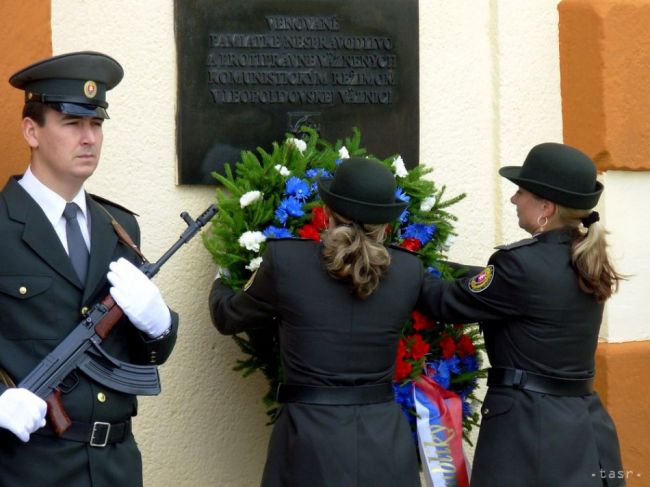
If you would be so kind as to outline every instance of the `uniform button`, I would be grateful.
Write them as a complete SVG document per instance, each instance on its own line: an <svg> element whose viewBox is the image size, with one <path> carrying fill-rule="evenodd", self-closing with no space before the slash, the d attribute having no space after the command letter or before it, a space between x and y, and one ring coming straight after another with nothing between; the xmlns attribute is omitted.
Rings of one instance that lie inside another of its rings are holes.
<svg viewBox="0 0 650 487"><path fill-rule="evenodd" d="M80 309L81 315L86 316L88 314L88 310L89 310L87 306L85 306Z"/></svg>
<svg viewBox="0 0 650 487"><path fill-rule="evenodd" d="M107 398L105 394L106 393L100 392L97 395L97 400L102 403L104 403L107 399Z"/></svg>
<svg viewBox="0 0 650 487"><path fill-rule="evenodd" d="M25 286L21 286L18 291L22 295L26 295L28 290L27 289Z"/></svg>
<svg viewBox="0 0 650 487"><path fill-rule="evenodd" d="M489 408L483 408L482 412L483 414L484 415L490 414L488 413L490 412Z"/></svg>

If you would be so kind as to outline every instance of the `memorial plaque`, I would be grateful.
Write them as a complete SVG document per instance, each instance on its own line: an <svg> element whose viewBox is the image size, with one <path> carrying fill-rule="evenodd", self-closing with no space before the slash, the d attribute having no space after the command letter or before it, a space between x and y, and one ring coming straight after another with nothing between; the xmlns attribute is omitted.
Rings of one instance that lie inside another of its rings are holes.
<svg viewBox="0 0 650 487"><path fill-rule="evenodd" d="M270 149L272 141L281 141L288 131L299 135L300 126L306 125L317 129L320 135L332 142L351 135L353 126L361 130L363 147L381 159L399 152L409 168L417 165L419 156L419 97L418 0L176 0L174 11L178 64L177 140L180 184L215 184L211 171L223 172L224 164L239 161L241 150Z"/></svg>

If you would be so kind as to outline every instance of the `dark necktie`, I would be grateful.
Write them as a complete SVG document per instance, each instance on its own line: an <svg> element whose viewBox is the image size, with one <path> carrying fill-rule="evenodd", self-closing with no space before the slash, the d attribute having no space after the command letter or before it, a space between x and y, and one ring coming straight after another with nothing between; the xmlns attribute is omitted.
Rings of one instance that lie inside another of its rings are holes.
<svg viewBox="0 0 650 487"><path fill-rule="evenodd" d="M64 210L63 215L66 220L66 232L69 256L73 266L82 284L85 283L88 265L89 253L82 235L77 218L78 205L74 203L67 203Z"/></svg>

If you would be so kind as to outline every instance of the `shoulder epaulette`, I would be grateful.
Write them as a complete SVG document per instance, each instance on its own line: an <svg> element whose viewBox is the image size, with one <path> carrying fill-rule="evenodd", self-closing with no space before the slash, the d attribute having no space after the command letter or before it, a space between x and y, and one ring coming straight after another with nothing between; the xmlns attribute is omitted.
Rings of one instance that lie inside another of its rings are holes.
<svg viewBox="0 0 650 487"><path fill-rule="evenodd" d="M314 240L309 238L291 237L267 237L265 242L276 241L310 241L314 242Z"/></svg>
<svg viewBox="0 0 650 487"><path fill-rule="evenodd" d="M420 254L416 251L411 250L400 246L397 244L389 244L388 247L392 249L402 251L415 256L419 257Z"/></svg>
<svg viewBox="0 0 650 487"><path fill-rule="evenodd" d="M534 238L527 238L513 243L500 245L495 247L496 249L503 250L511 250L517 248L534 244L538 242L538 240Z"/></svg>
<svg viewBox="0 0 650 487"><path fill-rule="evenodd" d="M103 204L111 206L122 210L135 216L139 216L139 215L131 210L109 200L94 194L87 194L94 200L101 204Z"/></svg>

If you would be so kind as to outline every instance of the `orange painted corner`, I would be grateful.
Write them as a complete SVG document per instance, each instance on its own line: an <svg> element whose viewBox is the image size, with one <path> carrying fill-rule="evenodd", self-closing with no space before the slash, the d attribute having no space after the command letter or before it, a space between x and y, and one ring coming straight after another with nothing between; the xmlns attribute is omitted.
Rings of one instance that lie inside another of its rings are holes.
<svg viewBox="0 0 650 487"><path fill-rule="evenodd" d="M0 59L0 145L3 149L3 160L0 166L0 186L1 188L9 175L23 172L29 161L29 152L20 131L21 112L23 103L23 92L11 87L7 81L12 74L30 63L52 55L51 30L51 15L50 2L41 0L22 0L13 2L5 1L0 3L0 19L12 19L4 22L0 34L0 50L3 54Z"/></svg>
<svg viewBox="0 0 650 487"><path fill-rule="evenodd" d="M614 343L601 343L598 347L596 357L596 389L616 425L621 445L624 469L634 473L629 478L628 486L640 485L650 485L636 482L645 481L650 482L650 452L647 447L650 436L650 376L647 372L647 365L650 354L650 340L640 342Z"/></svg>
<svg viewBox="0 0 650 487"><path fill-rule="evenodd" d="M650 170L650 120L644 101L650 98L650 28L650 0L563 0L558 4L559 16L559 42L564 142L581 148L595 160L599 170Z"/></svg>

